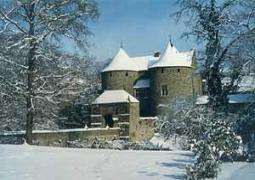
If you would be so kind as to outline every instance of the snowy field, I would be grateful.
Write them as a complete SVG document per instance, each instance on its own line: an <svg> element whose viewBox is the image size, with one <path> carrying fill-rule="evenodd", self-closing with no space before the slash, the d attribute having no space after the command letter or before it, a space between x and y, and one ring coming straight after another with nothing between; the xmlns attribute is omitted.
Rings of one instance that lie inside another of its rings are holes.
<svg viewBox="0 0 255 180"><path fill-rule="evenodd" d="M120 180L159 180L185 179L185 164L192 162L192 155L190 152L180 151L159 152L143 151L120 151L108 150L86 149L76 149L45 147L21 145L0 145L0 180L71 180Z"/></svg>
<svg viewBox="0 0 255 180"><path fill-rule="evenodd" d="M218 176L217 180L254 180L255 178L255 163L237 162L233 163L225 163L221 165L221 171Z"/></svg>

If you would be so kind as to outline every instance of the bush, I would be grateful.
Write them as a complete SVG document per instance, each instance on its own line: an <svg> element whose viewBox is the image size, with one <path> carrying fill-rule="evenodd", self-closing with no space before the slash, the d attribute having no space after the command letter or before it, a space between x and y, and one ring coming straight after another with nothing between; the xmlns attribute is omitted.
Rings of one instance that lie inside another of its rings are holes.
<svg viewBox="0 0 255 180"><path fill-rule="evenodd" d="M65 106L59 113L61 118L60 118L58 122L58 126L61 128L82 128L86 126L87 124L89 127L90 123L90 107L81 103L73 103Z"/></svg>
<svg viewBox="0 0 255 180"><path fill-rule="evenodd" d="M150 150L154 151L165 150L169 150L171 149L163 148L148 141L144 141L140 143L130 142L126 140L115 140L111 141L101 140L97 138L93 138L95 139L89 139L72 141L68 141L67 143L67 147L76 148L86 148L101 149L105 149L124 150Z"/></svg>

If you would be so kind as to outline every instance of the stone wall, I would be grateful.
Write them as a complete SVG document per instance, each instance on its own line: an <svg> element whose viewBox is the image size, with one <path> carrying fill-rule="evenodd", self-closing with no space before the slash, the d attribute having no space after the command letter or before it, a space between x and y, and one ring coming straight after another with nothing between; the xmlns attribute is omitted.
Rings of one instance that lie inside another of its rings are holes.
<svg viewBox="0 0 255 180"><path fill-rule="evenodd" d="M128 139L132 139L132 135L130 137L130 134L132 134L132 128L131 129L132 124L138 121L140 117L139 107L139 103L134 103L130 102L132 103L118 103L100 104L96 104L92 105L92 113L91 118L92 122L91 123L92 125L96 123L101 123L101 127L105 127L105 120L104 116L108 114L111 114L114 120L115 120L114 127L118 127L121 129L120 133L120 137L123 138Z"/></svg>
<svg viewBox="0 0 255 180"><path fill-rule="evenodd" d="M102 85L103 90L117 90L122 89L126 90L129 94L134 95L133 88L134 83L142 76L144 76L144 72L128 71L113 71L109 72L105 72L101 73Z"/></svg>
<svg viewBox="0 0 255 180"><path fill-rule="evenodd" d="M134 141L141 142L139 141L149 140L154 136L155 130L155 123L156 117L142 117L144 118L139 118L139 119L136 124L133 131L135 132L132 140Z"/></svg>
<svg viewBox="0 0 255 180"><path fill-rule="evenodd" d="M131 103L130 106L130 114L132 114L132 117L130 117L129 134L129 138L131 141L135 141L138 142L151 139L154 136L155 124L156 117L145 117L141 118L139 115L139 104L135 103Z"/></svg>
<svg viewBox="0 0 255 180"><path fill-rule="evenodd" d="M202 93L201 80L199 76L193 74L194 69L193 68L185 67L166 67L162 68L156 68L150 69L151 77L151 99L154 107L153 111L155 115L158 104L169 104L170 101L177 97L190 97L192 98L194 92L194 95ZM162 85L167 85L168 93L168 95L162 95L161 92Z"/></svg>
<svg viewBox="0 0 255 180"><path fill-rule="evenodd" d="M130 113L132 116L130 117L129 126L129 139L132 141L136 141L137 137L136 139L137 131L136 132L137 128L136 129L139 120L140 118L140 116L139 103L130 103L130 107L129 109Z"/></svg>
<svg viewBox="0 0 255 180"><path fill-rule="evenodd" d="M129 115L130 117L129 110L129 104L127 103L110 103L108 104L94 104L93 103L91 113L92 111L91 118L91 123L92 127L94 124L100 124L99 128L100 127L105 127L105 121L104 116L107 115L112 115L113 119L116 120L114 126L115 127L117 127L117 124L120 123L129 122Z"/></svg>
<svg viewBox="0 0 255 180"><path fill-rule="evenodd" d="M62 145L66 145L67 141L82 140L92 139L96 138L104 140L110 140L119 139L120 132L120 128L112 128L108 129L104 128L96 128L94 129L73 129L54 131L34 131L32 136L35 143L35 144L45 146L54 145L54 143L61 143ZM0 138L13 137L24 137L26 133L16 133L18 134L12 133L14 134L0 135Z"/></svg>

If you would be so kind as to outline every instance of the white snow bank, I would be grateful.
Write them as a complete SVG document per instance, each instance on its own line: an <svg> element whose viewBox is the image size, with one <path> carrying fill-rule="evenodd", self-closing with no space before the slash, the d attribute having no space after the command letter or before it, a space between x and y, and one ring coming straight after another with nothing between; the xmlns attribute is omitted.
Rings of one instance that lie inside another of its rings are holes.
<svg viewBox="0 0 255 180"><path fill-rule="evenodd" d="M233 162L235 163L225 163L221 165L221 169L220 173L219 173L217 178L215 178L213 179L220 180L253 180L255 176L255 163L237 162Z"/></svg>
<svg viewBox="0 0 255 180"><path fill-rule="evenodd" d="M179 146L177 142L178 140L177 136L175 139L174 137L167 139L164 138L163 135L159 134L160 133L155 133L155 135L151 138L150 142L154 144L155 145L163 147L161 148L166 148L174 150L179 150L181 149L180 144Z"/></svg>
<svg viewBox="0 0 255 180"><path fill-rule="evenodd" d="M35 134L38 133L54 133L69 132L79 132L90 131L94 131L99 130L97 131L104 130L106 129L104 128L75 128L73 129L66 129L50 130L33 130L34 135ZM24 135L25 133L25 131L23 130L21 131L16 131L6 132L1 135ZM119 127L112 127L114 128L110 128L115 130L118 129L119 129Z"/></svg>
<svg viewBox="0 0 255 180"><path fill-rule="evenodd" d="M251 93L243 94L245 93L240 93L238 94L232 94L227 96L229 100L230 105L231 104L235 104L248 103L255 102L255 95ZM209 101L209 97L205 95L198 97L196 101L196 104L199 105L207 104Z"/></svg>
<svg viewBox="0 0 255 180"><path fill-rule="evenodd" d="M58 148L20 145L0 145L0 179L9 180L58 180L69 180L73 179L78 180L94 180L98 179L109 180L132 180L177 179L184 178L185 168L185 164L192 162L192 153L183 151L170 151L162 152L158 151L154 152L148 151L119 151L109 150L87 149Z"/></svg>

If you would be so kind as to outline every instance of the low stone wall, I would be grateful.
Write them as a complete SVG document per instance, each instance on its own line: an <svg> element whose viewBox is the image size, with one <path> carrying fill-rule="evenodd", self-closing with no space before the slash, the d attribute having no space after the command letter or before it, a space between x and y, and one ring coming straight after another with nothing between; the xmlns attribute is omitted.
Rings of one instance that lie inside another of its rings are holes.
<svg viewBox="0 0 255 180"><path fill-rule="evenodd" d="M143 117L141 118L140 118L135 127L133 140L138 142L140 141L149 140L154 136L155 128L155 121L157 117Z"/></svg>
<svg viewBox="0 0 255 180"><path fill-rule="evenodd" d="M53 131L34 131L33 134L33 141L38 145L48 146L49 145L54 145L55 142L60 143L64 145L69 141L79 140L96 138L104 140L110 140L119 139L120 133L120 128L112 128L108 129L104 128L93 128L89 129L72 129ZM18 137L20 138L24 137L25 133L23 132L18 132L16 133L11 133L3 135L0 135L0 138L14 137Z"/></svg>

